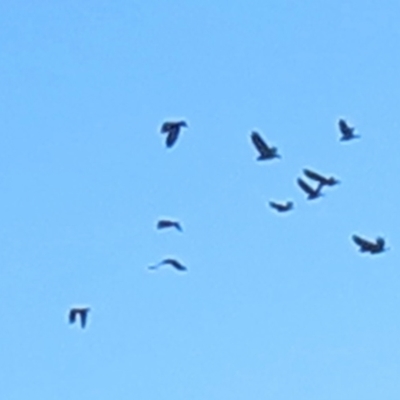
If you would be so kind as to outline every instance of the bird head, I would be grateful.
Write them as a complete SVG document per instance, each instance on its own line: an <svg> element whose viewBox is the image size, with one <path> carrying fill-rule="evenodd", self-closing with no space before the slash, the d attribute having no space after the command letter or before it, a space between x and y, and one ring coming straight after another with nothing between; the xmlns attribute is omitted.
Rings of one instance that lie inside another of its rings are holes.
<svg viewBox="0 0 400 400"><path fill-rule="evenodd" d="M337 179L333 177L329 178L328 181L329 183L327 184L331 185L340 184L341 182Z"/></svg>

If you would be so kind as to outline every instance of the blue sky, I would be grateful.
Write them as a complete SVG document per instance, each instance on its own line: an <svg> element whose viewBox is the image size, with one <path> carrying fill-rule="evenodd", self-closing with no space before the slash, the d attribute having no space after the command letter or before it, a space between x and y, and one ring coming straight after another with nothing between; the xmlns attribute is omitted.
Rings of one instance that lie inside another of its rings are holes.
<svg viewBox="0 0 400 400"><path fill-rule="evenodd" d="M400 69L398 1L323 1L133 1L31 2L21 0L1 2L0 125L0 182L1 194L0 309L0 398L10 400L164 399L221 400L263 399L352 400L398 399L400 364L399 274L397 246L399 239L398 205ZM342 184L325 190L324 198L309 203L294 181L305 167L340 178ZM371 239L383 234L391 250L376 256L361 255L349 238L354 232ZM283 159L259 163L249 137L252 130L258 130L269 143L278 147ZM166 149L159 130L163 120L186 119L189 125L172 149ZM68 308L80 304L92 307L87 330L67 324ZM146 267L168 256L178 257L190 270L182 275L168 268L151 273ZM362 139L340 144L336 120L342 117L355 126ZM155 231L159 216L180 219L185 233ZM294 200L295 208L289 215L278 215L265 205L270 200Z"/></svg>

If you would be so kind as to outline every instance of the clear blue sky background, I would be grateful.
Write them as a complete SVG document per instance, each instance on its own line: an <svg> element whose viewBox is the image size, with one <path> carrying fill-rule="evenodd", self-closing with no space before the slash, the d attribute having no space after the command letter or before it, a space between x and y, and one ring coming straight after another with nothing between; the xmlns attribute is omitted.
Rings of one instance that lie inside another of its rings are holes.
<svg viewBox="0 0 400 400"><path fill-rule="evenodd" d="M398 400L400 393L400 274L396 242L400 242L398 207L400 68L399 1L271 0L76 1L72 2L5 0L0 4L0 153L0 294L0 398L6 400L131 400L243 400L252 399L295 400ZM305 166L341 179L341 185L327 190L324 198L309 203L294 182ZM372 238L383 234L392 250L379 256L361 255L349 238L354 232ZM282 159L259 164L249 137L254 128L281 151ZM159 130L162 121L182 118L189 124L174 148L167 150ZM68 325L66 317L70 305L91 305L92 309L87 330ZM151 273L146 268L167 256L175 256L190 268L186 275L167 268ZM337 119L342 116L354 125L362 138L345 144L338 141ZM180 219L185 233L156 231L155 222L162 216ZM269 199L295 201L295 211L279 216L265 205Z"/></svg>

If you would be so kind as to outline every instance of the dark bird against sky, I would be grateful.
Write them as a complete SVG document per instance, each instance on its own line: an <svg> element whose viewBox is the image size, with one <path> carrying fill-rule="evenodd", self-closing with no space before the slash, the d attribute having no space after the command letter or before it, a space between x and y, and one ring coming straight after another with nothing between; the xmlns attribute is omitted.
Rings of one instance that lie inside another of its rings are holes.
<svg viewBox="0 0 400 400"><path fill-rule="evenodd" d="M292 201L288 201L285 203L280 203L272 201L269 202L270 207L274 209L279 212L286 212L293 209L294 205Z"/></svg>
<svg viewBox="0 0 400 400"><path fill-rule="evenodd" d="M327 186L333 186L339 183L339 182L340 181L333 177L326 178L325 176L321 175L320 174L308 169L304 169L303 171L305 175L309 178L318 182L322 185Z"/></svg>
<svg viewBox="0 0 400 400"><path fill-rule="evenodd" d="M69 321L71 324L76 322L77 316L79 316L82 329L83 328L85 328L87 320L87 316L90 309L89 307L83 307L79 308L78 307L70 309L69 314Z"/></svg>
<svg viewBox="0 0 400 400"><path fill-rule="evenodd" d="M186 121L181 120L183 121L171 122L164 122L161 128L161 133L165 133L167 134L166 141L166 146L169 148L173 146L177 140L181 129L183 127L188 127Z"/></svg>
<svg viewBox="0 0 400 400"><path fill-rule="evenodd" d="M375 254L380 253L386 250L385 247L385 241L383 238L379 237L376 238L375 242L362 238L357 235L354 234L352 237L353 240L359 247L360 252L368 252L372 254Z"/></svg>
<svg viewBox="0 0 400 400"><path fill-rule="evenodd" d="M182 232L182 228L179 222L165 219L161 219L163 220L159 220L157 224L157 229L174 228Z"/></svg>
<svg viewBox="0 0 400 400"><path fill-rule="evenodd" d="M178 261L176 259L168 258L155 265L147 267L152 270L157 269L163 265L169 265L179 271L185 271L188 269Z"/></svg>
<svg viewBox="0 0 400 400"><path fill-rule="evenodd" d="M355 128L348 125L345 120L341 119L338 121L339 129L342 135L340 139L342 141L347 141L355 138L359 138L360 136L354 134Z"/></svg>
<svg viewBox="0 0 400 400"><path fill-rule="evenodd" d="M259 153L257 160L267 160L275 158L281 158L281 157L277 152L277 148L275 147L269 147L266 143L257 132L253 131L251 134L251 139L254 145L258 151Z"/></svg>
<svg viewBox="0 0 400 400"><path fill-rule="evenodd" d="M313 188L300 178L299 179L298 177L297 182L300 187L308 196L308 200L316 199L317 198L322 196L321 190L323 186L320 182L317 187L318 188Z"/></svg>

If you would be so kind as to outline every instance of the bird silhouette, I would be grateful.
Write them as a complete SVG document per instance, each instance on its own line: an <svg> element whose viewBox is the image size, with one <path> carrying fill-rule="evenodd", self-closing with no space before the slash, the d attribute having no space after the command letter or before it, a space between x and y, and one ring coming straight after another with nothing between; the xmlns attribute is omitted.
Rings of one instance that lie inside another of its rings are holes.
<svg viewBox="0 0 400 400"><path fill-rule="evenodd" d="M161 133L165 133L167 134L166 141L166 146L169 148L173 146L177 140L181 129L183 127L188 127L186 121L181 120L183 121L171 122L164 122L162 126L161 127Z"/></svg>
<svg viewBox="0 0 400 400"><path fill-rule="evenodd" d="M261 161L262 160L267 160L275 158L281 158L281 157L277 152L277 148L275 147L269 147L266 143L257 132L253 131L251 134L251 139L254 145L258 151L259 153L259 157L258 155L257 160Z"/></svg>
<svg viewBox="0 0 400 400"><path fill-rule="evenodd" d="M305 175L309 178L318 182L322 185L325 186L333 186L341 182L335 178L331 177L328 178L308 169L304 169L303 171Z"/></svg>
<svg viewBox="0 0 400 400"><path fill-rule="evenodd" d="M292 209L293 209L294 205L292 201L288 201L285 203L279 203L272 201L269 202L270 207L274 209L279 212L286 212Z"/></svg>
<svg viewBox="0 0 400 400"><path fill-rule="evenodd" d="M84 307L80 308L74 308L70 309L69 314L69 321L71 324L76 322L77 316L81 317L80 318L81 328L85 328L87 320L88 313L91 309L88 307Z"/></svg>
<svg viewBox="0 0 400 400"><path fill-rule="evenodd" d="M168 258L161 261L161 262L155 265L147 267L152 270L157 269L163 265L169 265L175 268L176 270L181 271L185 271L188 269L178 261L176 259Z"/></svg>
<svg viewBox="0 0 400 400"><path fill-rule="evenodd" d="M164 219L157 221L157 229L174 228L182 232L182 228L179 222L165 219Z"/></svg>
<svg viewBox="0 0 400 400"><path fill-rule="evenodd" d="M379 237L376 238L375 242L362 238L357 235L354 234L352 237L353 240L359 247L360 252L368 252L372 254L375 254L380 253L386 251L385 246L385 241L383 238Z"/></svg>
<svg viewBox="0 0 400 400"><path fill-rule="evenodd" d="M308 185L305 181L298 177L297 182L300 187L308 196L308 200L316 199L317 198L322 196L321 190L323 186L320 182L317 187L315 189Z"/></svg>
<svg viewBox="0 0 400 400"><path fill-rule="evenodd" d="M345 120L341 119L338 121L339 129L342 135L340 139L342 141L347 141L352 139L359 138L360 136L354 134L355 128L348 125Z"/></svg>

